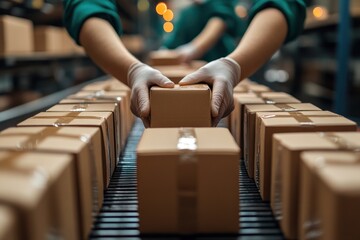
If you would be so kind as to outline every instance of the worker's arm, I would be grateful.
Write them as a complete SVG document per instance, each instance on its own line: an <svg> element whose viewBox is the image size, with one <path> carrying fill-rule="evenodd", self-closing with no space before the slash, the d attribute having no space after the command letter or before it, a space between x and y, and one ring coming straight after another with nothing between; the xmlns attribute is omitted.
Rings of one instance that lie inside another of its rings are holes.
<svg viewBox="0 0 360 240"><path fill-rule="evenodd" d="M271 57L280 47L285 41L288 31L288 26L284 15L278 9L270 8L260 12L255 16L238 46L228 57L234 59L241 67L242 72L240 77L243 79L251 75Z"/></svg>
<svg viewBox="0 0 360 240"><path fill-rule="evenodd" d="M226 24L221 18L217 17L212 17L208 22L205 27L198 36L197 36L189 43L181 46L176 49L180 54L184 62L188 62L194 59L200 58L209 50L213 47L222 36L226 30Z"/></svg>

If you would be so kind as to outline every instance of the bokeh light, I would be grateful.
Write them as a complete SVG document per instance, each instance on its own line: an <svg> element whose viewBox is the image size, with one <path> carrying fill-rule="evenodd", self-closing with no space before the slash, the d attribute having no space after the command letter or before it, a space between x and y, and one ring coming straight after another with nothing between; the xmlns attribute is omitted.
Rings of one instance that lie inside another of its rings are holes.
<svg viewBox="0 0 360 240"><path fill-rule="evenodd" d="M246 18L248 14L247 10L244 6L240 5L237 5L235 8L235 12L238 17L241 18Z"/></svg>
<svg viewBox="0 0 360 240"><path fill-rule="evenodd" d="M161 2L157 4L156 7L156 11L159 15L163 15L167 10L167 5L163 2Z"/></svg>
<svg viewBox="0 0 360 240"><path fill-rule="evenodd" d="M319 19L323 19L326 18L328 14L327 15L327 10L325 8L318 6L314 8L312 12L315 18Z"/></svg>
<svg viewBox="0 0 360 240"><path fill-rule="evenodd" d="M168 33L173 31L174 27L172 23L170 22L165 22L163 26L164 31Z"/></svg>
<svg viewBox="0 0 360 240"><path fill-rule="evenodd" d="M174 17L174 14L172 10L168 9L167 9L163 15L164 20L167 21L172 21Z"/></svg>

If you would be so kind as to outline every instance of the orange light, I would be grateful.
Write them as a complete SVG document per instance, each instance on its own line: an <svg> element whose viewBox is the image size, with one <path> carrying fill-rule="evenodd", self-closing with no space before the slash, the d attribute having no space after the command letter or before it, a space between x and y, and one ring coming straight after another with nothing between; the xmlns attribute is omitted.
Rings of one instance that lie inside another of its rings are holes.
<svg viewBox="0 0 360 240"><path fill-rule="evenodd" d="M238 17L241 18L246 18L248 13L247 14L247 10L244 6L240 5L237 5L235 8L235 12Z"/></svg>
<svg viewBox="0 0 360 240"><path fill-rule="evenodd" d="M159 15L163 15L167 10L167 5L163 2L161 2L157 4L156 7L156 11Z"/></svg>
<svg viewBox="0 0 360 240"><path fill-rule="evenodd" d="M173 31L174 26L173 25L171 22L165 22L163 26L164 31L168 33Z"/></svg>
<svg viewBox="0 0 360 240"><path fill-rule="evenodd" d="M174 17L174 14L172 10L168 9L168 11L167 9L163 15L164 20L167 21L172 21Z"/></svg>
<svg viewBox="0 0 360 240"><path fill-rule="evenodd" d="M315 7L313 10L313 15L317 18L323 18L325 14L325 12L324 8L320 7Z"/></svg>

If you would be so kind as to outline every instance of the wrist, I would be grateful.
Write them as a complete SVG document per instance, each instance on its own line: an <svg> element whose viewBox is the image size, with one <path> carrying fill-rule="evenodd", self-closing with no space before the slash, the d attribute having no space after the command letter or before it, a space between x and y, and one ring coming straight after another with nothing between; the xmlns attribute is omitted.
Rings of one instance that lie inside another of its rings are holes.
<svg viewBox="0 0 360 240"><path fill-rule="evenodd" d="M225 57L220 59L227 64L231 69L232 70L231 72L233 76L232 75L233 82L233 86L237 85L240 81L241 75L241 67L239 63L230 57Z"/></svg>
<svg viewBox="0 0 360 240"><path fill-rule="evenodd" d="M144 65L145 67L145 64L139 61L135 61L131 63L128 68L127 75L127 82L128 86L132 87L135 73L138 69L143 67Z"/></svg>

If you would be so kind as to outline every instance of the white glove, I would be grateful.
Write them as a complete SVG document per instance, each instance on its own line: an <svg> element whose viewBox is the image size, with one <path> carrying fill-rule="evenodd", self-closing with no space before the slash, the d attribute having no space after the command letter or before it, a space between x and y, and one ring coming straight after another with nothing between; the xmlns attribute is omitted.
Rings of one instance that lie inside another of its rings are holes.
<svg viewBox="0 0 360 240"><path fill-rule="evenodd" d="M179 55L182 63L188 63L193 60L199 57L200 57L197 49L193 44L190 43L179 46L175 50Z"/></svg>
<svg viewBox="0 0 360 240"><path fill-rule="evenodd" d="M225 117L231 113L234 108L233 89L240 81L241 69L238 63L229 57L225 57L211 62L202 67L194 73L188 75L182 79L179 83L181 85L185 85L194 84L202 82L206 83L212 87L211 111L212 117L212 126L217 126L221 118Z"/></svg>
<svg viewBox="0 0 360 240"><path fill-rule="evenodd" d="M145 127L149 127L150 104L149 97L149 90L151 86L155 85L166 88L171 88L176 85L166 77L162 75L160 71L156 70L145 64L139 62L133 64L129 67L128 76L128 85L132 88L131 97L131 110L133 114L142 119Z"/></svg>

